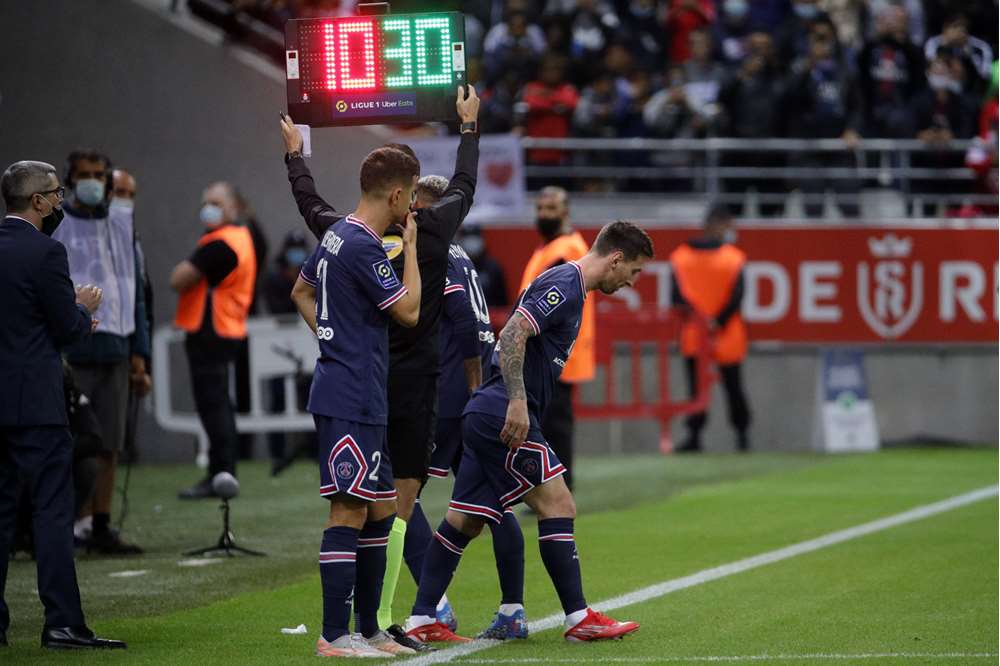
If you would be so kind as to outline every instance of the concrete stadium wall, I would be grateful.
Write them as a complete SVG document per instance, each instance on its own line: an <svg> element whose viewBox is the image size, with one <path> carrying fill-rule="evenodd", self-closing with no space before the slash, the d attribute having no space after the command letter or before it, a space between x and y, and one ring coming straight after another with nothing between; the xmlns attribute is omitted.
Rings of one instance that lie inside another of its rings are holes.
<svg viewBox="0 0 1000 666"><path fill-rule="evenodd" d="M66 155L77 146L91 146L107 152L116 164L133 172L138 181L137 224L147 254L155 291L155 313L158 323L169 322L176 300L167 283L171 266L189 254L201 231L197 216L201 191L209 182L225 178L241 188L258 214L273 251L287 231L302 226L286 181L277 112L286 107L283 81L232 47L218 44L217 36L197 24L187 31L152 9L166 9L169 0L11 0L0 3L0 25L5 27L0 51L0 169L19 159L39 159L62 168ZM335 206L353 206L358 195L357 167L363 155L382 141L368 129L329 129L313 133L313 168L321 190ZM140 429L144 459L192 459L190 441L161 432L147 414Z"/></svg>

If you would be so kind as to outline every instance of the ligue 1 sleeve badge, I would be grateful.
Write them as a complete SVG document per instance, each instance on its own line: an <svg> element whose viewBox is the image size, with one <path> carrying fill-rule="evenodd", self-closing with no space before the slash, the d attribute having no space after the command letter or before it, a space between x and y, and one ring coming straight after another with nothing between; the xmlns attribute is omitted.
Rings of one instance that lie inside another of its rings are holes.
<svg viewBox="0 0 1000 666"><path fill-rule="evenodd" d="M546 316L550 315L557 307L565 301L565 297L557 286L552 286L542 297L538 299L536 303L540 311Z"/></svg>

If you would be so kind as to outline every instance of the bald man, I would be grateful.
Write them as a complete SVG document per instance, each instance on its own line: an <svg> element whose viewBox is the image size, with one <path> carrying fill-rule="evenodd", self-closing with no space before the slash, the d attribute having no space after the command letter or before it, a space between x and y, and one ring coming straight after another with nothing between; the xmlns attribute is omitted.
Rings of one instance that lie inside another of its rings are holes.
<svg viewBox="0 0 1000 666"><path fill-rule="evenodd" d="M216 182L204 190L199 218L204 231L193 254L174 267L170 280L171 287L179 296L174 325L187 332L185 347L188 356L195 406L210 443L208 476L179 494L180 499L201 499L215 496L211 484L212 477L221 472L235 474L238 436L233 405L229 393L230 371L246 335L246 324L258 269L250 230L238 224L239 208L237 191L230 183Z"/></svg>

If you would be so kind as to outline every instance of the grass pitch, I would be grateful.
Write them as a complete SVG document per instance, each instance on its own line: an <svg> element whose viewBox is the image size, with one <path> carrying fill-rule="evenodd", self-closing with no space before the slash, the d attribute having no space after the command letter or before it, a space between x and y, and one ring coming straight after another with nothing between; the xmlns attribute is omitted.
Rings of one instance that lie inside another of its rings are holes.
<svg viewBox="0 0 1000 666"><path fill-rule="evenodd" d="M568 645L554 629L455 659L456 663L688 663L704 661L798 664L836 662L996 663L998 650L998 512L995 498L611 612L613 616L641 621L643 630L626 641L600 645ZM316 557L326 506L317 494L318 473L306 462L273 481L259 463L241 467L244 494L233 505L234 530L243 545L268 552L267 558L241 558L191 566L179 552L216 541L221 526L214 502L184 503L174 499L176 491L196 476L191 468L141 468L134 471L126 534L148 549L145 557L113 560L80 558L77 571L89 623L101 633L129 641L127 653L61 655L43 653L37 646L42 614L35 592L33 562L13 561L6 596L12 612L11 647L0 653L2 664L75 661L141 664L243 664L314 663L312 649L322 618ZM576 531L588 600L593 602L826 534L997 482L997 450L915 449L854 456L774 455L584 459L578 463ZM460 633L475 633L489 621L499 596L488 535L468 547L449 593L459 617ZM557 600L538 557L534 519L523 518L526 546L526 607L531 620L559 611ZM433 480L425 493L424 507L433 526L440 520L451 483ZM405 617L415 589L404 567L394 611L397 620ZM308 635L281 635L281 627L308 626Z"/></svg>

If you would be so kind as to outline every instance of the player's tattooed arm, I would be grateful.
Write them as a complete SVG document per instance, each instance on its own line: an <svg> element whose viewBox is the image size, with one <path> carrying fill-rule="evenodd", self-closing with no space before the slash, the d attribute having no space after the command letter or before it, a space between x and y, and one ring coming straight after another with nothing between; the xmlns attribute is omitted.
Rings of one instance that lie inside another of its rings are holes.
<svg viewBox="0 0 1000 666"><path fill-rule="evenodd" d="M291 293L291 298L295 305L300 315L314 333L314 335L317 331L316 298L316 288L309 284L299 277L296 282Z"/></svg>
<svg viewBox="0 0 1000 666"><path fill-rule="evenodd" d="M516 311L501 331L498 344L501 373L507 390L508 398L508 406L505 423L500 435L501 440L511 448L516 450L525 440L530 424L527 406L527 399L523 373L526 342L534 333L534 329L527 319Z"/></svg>

